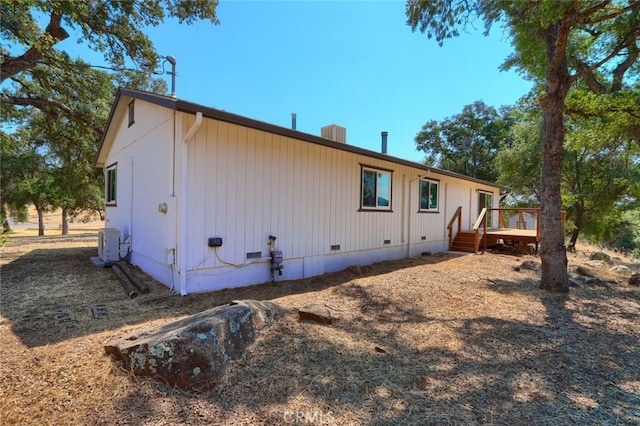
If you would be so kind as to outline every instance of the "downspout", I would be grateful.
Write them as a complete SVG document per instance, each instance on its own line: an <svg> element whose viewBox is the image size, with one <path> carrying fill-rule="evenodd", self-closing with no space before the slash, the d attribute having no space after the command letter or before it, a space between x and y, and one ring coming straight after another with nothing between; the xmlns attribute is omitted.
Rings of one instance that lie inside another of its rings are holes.
<svg viewBox="0 0 640 426"><path fill-rule="evenodd" d="M411 257L412 232L412 219L413 215L412 208L412 198L413 193L412 186L413 182L419 181L421 179L428 177L430 174L430 170L427 170L427 173L424 175L419 175L414 179L410 179L408 183L409 196L408 198L409 204L408 211L409 211L407 231L408 235L407 242L407 257ZM418 205L418 212L420 208ZM418 191L420 189L418 186Z"/></svg>
<svg viewBox="0 0 640 426"><path fill-rule="evenodd" d="M186 269L187 261L187 253L186 249L187 243L187 228L188 188L188 144L195 134L202 122L202 113L197 111L195 120L186 133L183 138L183 142L181 152L181 180L179 224L180 234L179 256L180 262L179 268L180 282L180 293L182 297L187 295Z"/></svg>

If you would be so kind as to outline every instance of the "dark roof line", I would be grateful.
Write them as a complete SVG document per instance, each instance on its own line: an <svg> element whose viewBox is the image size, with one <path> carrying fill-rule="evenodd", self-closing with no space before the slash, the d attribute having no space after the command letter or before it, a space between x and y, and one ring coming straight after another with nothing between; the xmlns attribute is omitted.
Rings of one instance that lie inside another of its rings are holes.
<svg viewBox="0 0 640 426"><path fill-rule="evenodd" d="M509 187L453 172L433 167L354 146L333 141L314 135L279 126L209 107L167 96L132 89L120 88L118 92L118 98L122 95L142 100L182 112L194 114L200 111L204 117L284 136L345 151L428 171L440 174L507 190L512 190ZM107 129L112 117L110 116L107 125Z"/></svg>

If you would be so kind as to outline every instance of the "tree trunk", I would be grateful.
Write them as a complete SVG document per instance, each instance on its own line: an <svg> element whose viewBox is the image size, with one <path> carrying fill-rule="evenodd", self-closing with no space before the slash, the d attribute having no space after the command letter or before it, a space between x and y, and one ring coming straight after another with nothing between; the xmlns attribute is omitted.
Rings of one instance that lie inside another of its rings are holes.
<svg viewBox="0 0 640 426"><path fill-rule="evenodd" d="M36 203L35 207L37 212L38 218L38 236L43 236L45 235L44 230L45 232L44 221L44 216L42 207Z"/></svg>
<svg viewBox="0 0 640 426"><path fill-rule="evenodd" d="M574 250L582 225L584 213L584 207L583 203L576 202L575 205L576 212L575 225L573 230L568 247L569 249Z"/></svg>
<svg viewBox="0 0 640 426"><path fill-rule="evenodd" d="M69 231L68 211L67 208L62 208L61 228L62 230L61 235L68 235Z"/></svg>
<svg viewBox="0 0 640 426"><path fill-rule="evenodd" d="M544 30L542 35L546 45L548 62L546 92L540 103L543 111L543 160L541 180L541 209L540 213L542 274L540 288L553 292L568 292L567 256L564 243L564 233L562 221L561 176L565 154L564 147L564 113L565 101L571 82L566 56L566 49L568 38L568 26L556 22Z"/></svg>

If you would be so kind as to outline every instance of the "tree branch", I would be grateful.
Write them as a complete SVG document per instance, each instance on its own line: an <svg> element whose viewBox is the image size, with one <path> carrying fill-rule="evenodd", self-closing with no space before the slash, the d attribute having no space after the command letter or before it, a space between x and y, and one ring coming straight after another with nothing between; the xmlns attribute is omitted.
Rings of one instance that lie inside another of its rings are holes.
<svg viewBox="0 0 640 426"><path fill-rule="evenodd" d="M17 57L5 57L0 65L0 82L21 72L33 66L33 63L37 61L43 57L44 53L57 43L69 37L69 34L61 26L62 15L58 12L53 12L50 17L50 21L45 30L36 43L32 46L23 54Z"/></svg>
<svg viewBox="0 0 640 426"><path fill-rule="evenodd" d="M628 52L627 58L616 67L613 71L613 79L611 89L612 92L616 92L622 89L623 80L625 72L637 61L639 56L640 50L637 45L635 41L627 46Z"/></svg>
<svg viewBox="0 0 640 426"><path fill-rule="evenodd" d="M582 61L576 58L571 59L573 65L576 69L577 73L582 77L587 85L594 93L599 94L607 93L606 87L596 80L594 71L610 61L615 57L623 50L627 48L629 52L626 59L619 64L613 71L613 82L611 88L611 92L619 91L622 87L624 73L634 64L638 57L637 35L637 31L632 31L628 37L620 42L608 55L592 65L589 65Z"/></svg>
<svg viewBox="0 0 640 426"><path fill-rule="evenodd" d="M7 104L21 106L31 106L45 111L48 108L54 108L60 111L69 117L82 122L90 126L95 133L99 136L103 134L103 128L87 120L87 118L74 110L62 102L49 98L46 99L38 98L18 97L0 93L0 104Z"/></svg>

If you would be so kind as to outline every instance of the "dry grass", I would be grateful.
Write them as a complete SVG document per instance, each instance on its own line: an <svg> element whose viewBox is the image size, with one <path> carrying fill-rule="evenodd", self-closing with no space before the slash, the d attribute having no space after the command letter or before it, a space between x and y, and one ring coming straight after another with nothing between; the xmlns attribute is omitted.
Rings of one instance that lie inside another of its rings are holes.
<svg viewBox="0 0 640 426"><path fill-rule="evenodd" d="M591 271L605 281L605 285L581 284L567 296L540 292L537 272L513 269L523 261L540 259L494 254L468 256L444 255L380 263L362 271L350 270L309 279L180 297L144 275L152 293L129 300L110 270L95 268L88 260L96 252L94 235L50 238L13 237L3 251L1 263L0 374L0 424L143 424L154 425L195 424L339 424L539 424L640 424L640 289L627 286L625 277L611 275L606 269ZM103 352L104 343L150 325L159 324L236 299L270 300L292 308L314 303L327 306L336 319L331 326L308 323L289 317L269 328L241 361L231 364L222 381L212 391L187 393L157 382L131 376ZM95 320L90 307L101 304L112 316ZM570 254L570 271L587 260L585 254ZM626 263L638 271L639 263Z"/></svg>

